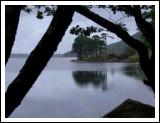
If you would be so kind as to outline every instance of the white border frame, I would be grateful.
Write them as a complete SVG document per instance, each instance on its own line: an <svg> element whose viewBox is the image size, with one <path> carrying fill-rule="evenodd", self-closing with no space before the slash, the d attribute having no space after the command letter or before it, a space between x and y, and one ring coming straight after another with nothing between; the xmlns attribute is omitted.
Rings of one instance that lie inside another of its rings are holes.
<svg viewBox="0 0 160 123"><path fill-rule="evenodd" d="M159 120L159 1L82 1L84 2L80 1L1 1L1 47L1 117L3 122L38 122L36 121L43 122L63 122L61 121L70 122L77 122L75 121L82 122L117 122L115 121L122 122L128 122L132 121L137 122L158 122ZM155 118L109 118L5 118L5 72L5 5L52 5L50 4L57 5L109 5L128 5L128 3L134 5L155 5L155 14L158 16L155 16L155 40L155 66L156 71L155 76Z"/></svg>

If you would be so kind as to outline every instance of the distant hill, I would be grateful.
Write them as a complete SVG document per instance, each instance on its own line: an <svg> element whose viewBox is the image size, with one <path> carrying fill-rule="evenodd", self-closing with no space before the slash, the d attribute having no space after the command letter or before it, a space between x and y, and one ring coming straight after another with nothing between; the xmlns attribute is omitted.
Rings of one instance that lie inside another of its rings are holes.
<svg viewBox="0 0 160 123"><path fill-rule="evenodd" d="M69 51L63 54L54 54L53 57L76 57L76 53L71 53L73 52ZM12 53L10 57L13 58L25 58L29 56L29 54L13 53Z"/></svg>
<svg viewBox="0 0 160 123"><path fill-rule="evenodd" d="M76 57L77 56L76 53L70 52L72 51L69 51L65 53L64 52L63 57Z"/></svg>
<svg viewBox="0 0 160 123"><path fill-rule="evenodd" d="M63 54L54 54L53 57L63 57Z"/></svg>
<svg viewBox="0 0 160 123"><path fill-rule="evenodd" d="M14 53L9 56L12 58L25 58L29 56L29 54L22 54L18 53Z"/></svg>
<svg viewBox="0 0 160 123"><path fill-rule="evenodd" d="M118 56L123 54L125 52L127 52L125 51L129 48L127 47L132 48L130 46L125 43L125 42L121 40L122 41L120 41L116 43L111 44L107 46L107 50L108 54L112 54L113 53ZM141 35L143 35L139 32L135 34L132 36L136 39L141 39Z"/></svg>
<svg viewBox="0 0 160 123"><path fill-rule="evenodd" d="M29 56L29 54L23 54L17 53L13 53L12 55L11 53L11 58L25 58ZM54 54L53 57L63 57L63 54Z"/></svg>

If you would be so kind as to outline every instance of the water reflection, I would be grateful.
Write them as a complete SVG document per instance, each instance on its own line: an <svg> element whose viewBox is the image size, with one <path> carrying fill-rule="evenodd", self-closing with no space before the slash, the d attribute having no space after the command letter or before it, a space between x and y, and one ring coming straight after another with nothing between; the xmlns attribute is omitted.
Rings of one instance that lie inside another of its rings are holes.
<svg viewBox="0 0 160 123"><path fill-rule="evenodd" d="M121 72L127 76L130 77L132 77L138 80L143 80L141 79L145 78L145 75L144 75L142 70L140 66L136 65L127 65L123 67Z"/></svg>
<svg viewBox="0 0 160 123"><path fill-rule="evenodd" d="M133 63L78 63L70 62L70 58L62 58L52 58L45 68L45 69L42 73L37 80L35 84L26 96L19 107L15 110L11 116L11 118L86 118L98 118L109 112L120 104L125 100L129 98L135 100L154 106L155 103L154 94L150 88L143 84L141 80L139 82L138 77L143 79L141 71L139 64ZM19 58L11 58L7 64L6 67L5 81L6 87L12 82L25 62L25 59ZM106 91L100 91L104 89Z"/></svg>
<svg viewBox="0 0 160 123"><path fill-rule="evenodd" d="M80 87L91 87L91 86L95 88L101 88L102 90L106 90L107 88L107 72L99 71L74 71L72 72L73 78L76 84Z"/></svg>
<svg viewBox="0 0 160 123"><path fill-rule="evenodd" d="M145 76L139 64L128 64L130 63L126 64L128 63L120 65L117 67L115 66L117 65L111 66L107 66L108 73L111 73L112 76L117 73L119 73L123 75L124 76L131 77L129 78L134 78L134 79L142 81L144 78L145 80Z"/></svg>

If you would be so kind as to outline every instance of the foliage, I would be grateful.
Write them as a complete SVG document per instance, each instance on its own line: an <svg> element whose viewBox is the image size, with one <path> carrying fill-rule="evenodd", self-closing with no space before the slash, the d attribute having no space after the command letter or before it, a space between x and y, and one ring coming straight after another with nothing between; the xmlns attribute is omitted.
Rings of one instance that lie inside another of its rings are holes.
<svg viewBox="0 0 160 123"><path fill-rule="evenodd" d="M139 58L137 54L130 56L125 60L128 62L139 62Z"/></svg>
<svg viewBox="0 0 160 123"><path fill-rule="evenodd" d="M144 12L144 14L143 15L145 19L152 20L150 22L152 26L153 29L155 29L155 8L153 5L152 8L149 12ZM142 35L141 38L145 46L149 48L150 50L152 48L150 42L149 44L149 40L146 38L144 37L146 36Z"/></svg>
<svg viewBox="0 0 160 123"><path fill-rule="evenodd" d="M91 26L89 27L83 28L78 25L74 27L72 27L72 30L71 28L70 33L76 35L89 36L93 33L97 32L101 32L105 30L102 28L95 27Z"/></svg>
<svg viewBox="0 0 160 123"><path fill-rule="evenodd" d="M93 58L97 56L98 55L103 54L103 51L106 50L106 45L104 40L100 40L102 39L97 35L95 35L91 38L84 36L81 35L77 37L74 42L72 46L72 51L76 52L77 54L78 61L79 60L84 60L86 58Z"/></svg>
<svg viewBox="0 0 160 123"><path fill-rule="evenodd" d="M107 58L110 59L116 58L116 55L113 53L110 54L109 53Z"/></svg>
<svg viewBox="0 0 160 123"><path fill-rule="evenodd" d="M30 5L26 6L27 5L23 6L22 10L23 10L28 13L32 12L33 9L37 10L37 15L35 16L39 19L43 19L45 15L46 16L54 16L55 12L57 8L57 6L53 5L40 5L28 6Z"/></svg>

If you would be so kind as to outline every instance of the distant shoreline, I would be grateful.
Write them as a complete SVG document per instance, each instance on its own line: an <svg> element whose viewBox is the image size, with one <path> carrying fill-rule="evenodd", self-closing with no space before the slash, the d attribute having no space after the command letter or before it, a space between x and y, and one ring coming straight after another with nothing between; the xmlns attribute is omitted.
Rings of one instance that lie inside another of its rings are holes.
<svg viewBox="0 0 160 123"><path fill-rule="evenodd" d="M29 57L30 54L12 54L11 53L10 58L25 58ZM51 57L53 58L54 57L77 57L75 56L69 56L62 54L55 54Z"/></svg>
<svg viewBox="0 0 160 123"><path fill-rule="evenodd" d="M137 61L132 61L118 60L110 60L106 61L108 60L100 61L101 60L93 61L82 61L73 59L72 61L71 59L71 62L78 63L140 63ZM17 54L19 55L15 54L13 54L9 57L12 58L26 58L30 55L26 54L19 54L21 55ZM67 57L71 58L75 58L72 56L66 56L54 55L50 58L55 58L53 57L60 58L69 58Z"/></svg>
<svg viewBox="0 0 160 123"><path fill-rule="evenodd" d="M71 62L80 63L110 63L108 62L113 63L140 63L136 61L137 62L125 61L81 61L75 60L71 60Z"/></svg>

